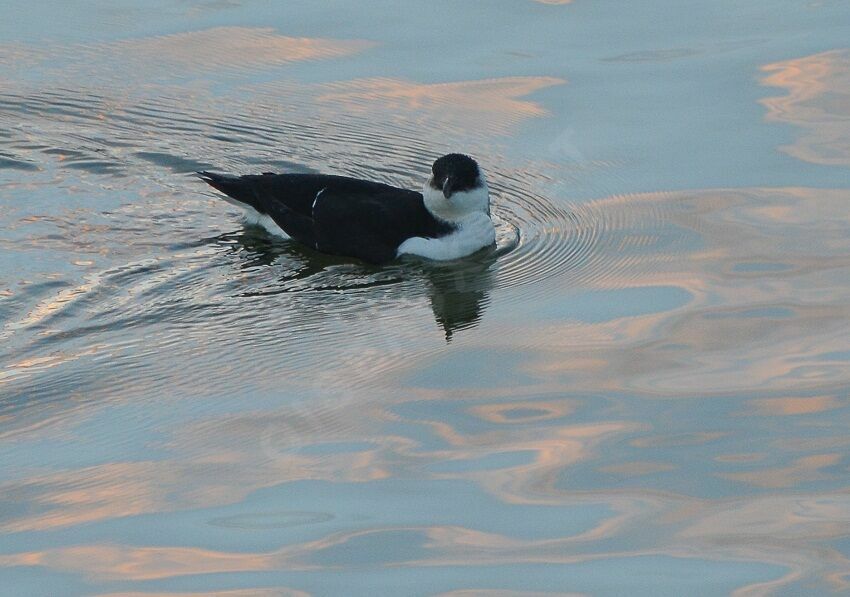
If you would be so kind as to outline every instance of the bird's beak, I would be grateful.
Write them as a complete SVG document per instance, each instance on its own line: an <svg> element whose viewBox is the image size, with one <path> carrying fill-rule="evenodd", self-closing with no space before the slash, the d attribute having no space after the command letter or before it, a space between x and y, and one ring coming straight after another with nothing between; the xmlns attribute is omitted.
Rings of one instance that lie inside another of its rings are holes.
<svg viewBox="0 0 850 597"><path fill-rule="evenodd" d="M442 189L444 196L447 200L450 199L454 189L453 185L454 183L452 176L447 176L443 184Z"/></svg>

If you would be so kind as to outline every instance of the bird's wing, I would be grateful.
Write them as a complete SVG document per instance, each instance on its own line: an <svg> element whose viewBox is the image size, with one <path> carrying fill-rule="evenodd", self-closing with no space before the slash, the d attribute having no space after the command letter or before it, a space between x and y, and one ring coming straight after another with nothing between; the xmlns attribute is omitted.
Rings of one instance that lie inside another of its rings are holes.
<svg viewBox="0 0 850 597"><path fill-rule="evenodd" d="M326 187L319 195L313 207L312 215L318 250L354 256L372 263L382 263L395 259L398 246L407 238L423 231L422 219L430 218L425 211L420 193L378 185L356 188L347 185Z"/></svg>
<svg viewBox="0 0 850 597"><path fill-rule="evenodd" d="M312 217L313 205L318 194L329 192L339 196L377 196L393 194L402 194L411 192L379 183L340 176L316 174L266 174L259 175L247 175L237 178L241 197L234 197L250 204L263 213L270 213L274 204L282 204L287 208L307 217Z"/></svg>

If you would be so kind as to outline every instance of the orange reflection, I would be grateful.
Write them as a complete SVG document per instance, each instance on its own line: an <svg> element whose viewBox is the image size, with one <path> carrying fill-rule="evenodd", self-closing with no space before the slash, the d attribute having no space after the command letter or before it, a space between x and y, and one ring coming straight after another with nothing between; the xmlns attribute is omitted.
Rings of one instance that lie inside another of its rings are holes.
<svg viewBox="0 0 850 597"><path fill-rule="evenodd" d="M663 447L665 448L698 445L713 442L728 435L728 432L695 432L693 433L686 433L672 434L666 433L662 435L644 436L633 440L629 443L635 447L648 448L656 448Z"/></svg>
<svg viewBox="0 0 850 597"><path fill-rule="evenodd" d="M97 597L310 597L310 594L302 591L283 587L277 587L273 588L259 588L204 592L125 592L98 594Z"/></svg>
<svg viewBox="0 0 850 597"><path fill-rule="evenodd" d="M726 454L715 457L716 462L733 463L751 463L760 461L767 457L767 453L756 452L758 453L742 453Z"/></svg>
<svg viewBox="0 0 850 597"><path fill-rule="evenodd" d="M521 98L541 89L566 82L561 79L550 77L534 77L530 76L430 84L392 79L369 79L328 85L329 91L319 95L318 100L327 104L337 104L352 112L408 113L421 118L431 118L469 130L471 124L485 127L486 132L504 134L514 125L525 119L547 115L547 111L537 103Z"/></svg>
<svg viewBox="0 0 850 597"><path fill-rule="evenodd" d="M488 422L502 424L513 424L556 419L570 414L574 409L574 404L568 401L554 402L523 402L503 403L477 406L470 408L470 412Z"/></svg>
<svg viewBox="0 0 850 597"><path fill-rule="evenodd" d="M20 320L6 324L0 338L7 337L16 330L45 323L51 318L80 299L84 298L101 284L99 275L87 276L87 280L74 287L61 289L55 295L46 298L31 308L29 312Z"/></svg>
<svg viewBox="0 0 850 597"><path fill-rule="evenodd" d="M733 500L716 504L712 511L704 511L698 519L680 532L682 537L710 537L731 538L737 536L748 538L753 541L766 539L770 541L805 538L816 539L845 536L850 518L850 501L845 491L811 494L773 494L741 500Z"/></svg>
<svg viewBox="0 0 850 597"><path fill-rule="evenodd" d="M832 476L820 470L838 464L843 458L842 454L835 453L803 457L796 460L789 466L778 468L736 473L724 473L719 476L724 478L766 488L781 488L797 486L801 483L828 479Z"/></svg>
<svg viewBox="0 0 850 597"><path fill-rule="evenodd" d="M18 375L26 374L28 370L34 370L39 371L62 365L83 357L97 354L103 351L108 345L97 344L85 348L75 352L66 352L62 351L47 356L31 357L22 359L5 365L5 371L0 371L0 386L12 380ZM0 437L4 433L0 431Z"/></svg>
<svg viewBox="0 0 850 597"><path fill-rule="evenodd" d="M72 60L76 68L90 68L93 63L101 75L115 63L102 63L103 55L125 62L118 67L131 67L136 74L178 69L203 71L269 67L304 61L336 58L354 54L375 46L375 42L364 40L341 40L282 36L271 28L241 27L218 27L202 30L88 45L53 45L41 47L30 44L0 44L0 67L9 64L19 67L24 64L34 67L53 59Z"/></svg>
<svg viewBox="0 0 850 597"><path fill-rule="evenodd" d="M6 67L7 66L18 69L31 68L43 60L47 54L46 50L42 47L16 42L0 43L0 66ZM9 88L13 82L19 82L19 75L13 78L8 80ZM5 79L1 79L3 83L7 83Z"/></svg>
<svg viewBox="0 0 850 597"><path fill-rule="evenodd" d="M343 409L313 402L301 412L281 411L226 417L181 428L168 447L177 455L174 461L116 464L33 477L10 487L25 492L33 509L6 524L7 529L29 530L55 528L119 516L233 502L253 489L294 479L366 481L409 472L406 466L443 460L469 460L508 452L533 452L533 461L502 469L439 473L440 477L464 477L488 489L507 503L564 504L586 499L609 504L617 514L581 536L533 546L468 529L431 529L427 535L440 547L456 546L451 562L464 562L476 557L502 561L564 559L564 543L616 537L648 511L678 508L681 518L657 516L666 523L685 524L711 517L712 507L729 507L729 502L617 488L585 493L569 485L570 466L590 463L611 444L663 447L713 442L724 437L722 432L697 430L670 436L634 404L600 412L585 425L551 423L569 414L579 400L561 399L586 389L649 389L653 395L688 398L740 388L785 388L782 398L752 399L756 414L801 414L835 407L829 399L795 397L786 388L847 380L846 361L819 358L826 353L847 350L847 311L842 288L834 283L848 267L847 254L831 251L846 235L848 192L801 189L705 190L701 191L599 200L600 229L589 266L574 269L576 286L608 291L654 285L684 289L694 298L687 306L658 313L626 315L610 322L509 321L494 333L464 336L466 345L520 351L532 361L520 367L534 379L518 388L409 389L399 379L412 359L396 359L397 346L379 347L357 338L350 358L333 353L337 363L323 370L322 390L348 381L355 370L365 381L380 379L383 398L390 407L409 399L507 399L511 402L473 405L465 410L479 418L475 433L449 421L405 421L430 426L445 443L426 449L415 434L396 436L379 425L402 417L360 399L371 392L361 390ZM166 548L162 556L176 562L172 570L148 552L120 554L114 571L99 574L145 579L210 570L259 569L289 561L282 552L255 555ZM838 464L838 448L821 448L832 453L800 458L785 467L727 475L731 479L770 489L830 478L823 469ZM672 223L698 234L698 241L677 250L650 250L657 235L645 234L641 228ZM747 536L734 545L710 546L713 555L769 560L772 552L752 546ZM362 441L371 446L351 453L311 454L298 449L335 441ZM764 255L779 256L790 265L780 271L739 271L735 266L764 259ZM61 561L67 566L85 566L82 554L59 555L21 554L19 562ZM659 470L657 463L634 460L608 468L614 474L642 474ZM774 557L795 558L810 566L804 546ZM769 533L773 521L755 519L749 531ZM724 462L759 463L755 455L733 455ZM784 530L802 516L788 506ZM833 504L831 525L844 519L840 506ZM469 555L470 544L493 551ZM645 250L622 259L623 248ZM744 495L732 508L757 501ZM123 568L125 556L138 567ZM824 522L815 519L813 537ZM814 367L829 375L810 376ZM335 536L322 545L346 540ZM812 451L802 442L796 449ZM655 434L631 439L640 432Z"/></svg>
<svg viewBox="0 0 850 597"><path fill-rule="evenodd" d="M801 415L822 412L842 407L842 402L835 396L825 396L776 398L766 399L758 399L750 401L754 414L767 415Z"/></svg>
<svg viewBox="0 0 850 597"><path fill-rule="evenodd" d="M299 451L302 447L332 442L371 440L369 428L375 421L364 417L364 404L356 403L306 414L296 411L243 415L208 421L183 429L167 446L180 454L177 460L107 463L85 468L32 476L0 485L0 493L19 496L29 505L20 516L9 516L0 520L0 530L7 532L39 531L74 526L103 520L156 512L165 512L238 502L254 490L296 480L309 479L360 482L385 478L390 475L387 453L402 450L409 440L392 436L375 438L373 446L357 451L328 454L306 454ZM349 426L348 421L360 421L357 425ZM351 413L356 410L360 419Z"/></svg>
<svg viewBox="0 0 850 597"><path fill-rule="evenodd" d="M587 593L561 593L563 592L552 593L548 591L544 593L540 593L536 591L512 591L508 589L461 589L457 591L450 591L447 593L440 593L434 597L584 597Z"/></svg>
<svg viewBox="0 0 850 597"><path fill-rule="evenodd" d="M6 532L38 531L73 526L103 520L156 512L163 512L231 503L241 500L254 490L293 480L310 478L335 480L364 481L382 478L388 474L376 460L376 451L338 455L334 458L300 456L296 454L283 455L278 459L259 464L254 460L256 454L229 454L219 451L206 461L168 462L116 463L28 479L21 483L9 483L0 488L4 491L24 491L31 505L25 515L0 521L0 528Z"/></svg>
<svg viewBox="0 0 850 597"><path fill-rule="evenodd" d="M850 50L836 50L762 66L762 70L771 74L762 79L762 84L785 88L788 92L786 96L766 98L759 101L768 108L767 120L793 124L804 129L804 135L792 145L782 146L782 150L799 159L815 163L846 166L850 163L850 102L845 101L850 90Z"/></svg>
<svg viewBox="0 0 850 597"><path fill-rule="evenodd" d="M683 247L673 256L655 251L640 252L625 259L614 242L596 247L596 259L585 286L615 291L619 288L656 285L684 289L693 297L685 309L591 324L559 321L545 329L534 329L532 338L519 336L519 329L498 335L508 341L519 337L531 344L548 348L532 366L538 374L570 376L570 387L642 387L653 393L703 392L769 388L786 390L849 382L847 363L822 357L829 353L839 354L849 349L845 285L835 283L850 269L846 230L850 223L846 206L850 193L844 190L784 188L768 189L713 190L605 198L595 203L601 227L612 221L601 233L616 241L624 232L634 238L651 221L666 221L699 234L700 246ZM572 371L573 360L595 358L606 364L597 371ZM766 255L771 255L777 262L763 264ZM583 277L579 270L572 279Z"/></svg>
<svg viewBox="0 0 850 597"><path fill-rule="evenodd" d="M0 557L0 566L42 566L57 570L76 571L102 580L151 580L183 575L267 570L279 563L274 554L230 553L197 548L171 547L136 547L116 545L89 545L26 553Z"/></svg>
<svg viewBox="0 0 850 597"><path fill-rule="evenodd" d="M218 68L229 68L271 66L294 62L338 57L356 53L376 45L372 42L362 40L346 41L312 38L297 38L278 35L272 28L220 27L206 30L115 42L109 46L111 51L125 52L128 58L141 61L145 64L166 62L174 66L196 70L210 70Z"/></svg>

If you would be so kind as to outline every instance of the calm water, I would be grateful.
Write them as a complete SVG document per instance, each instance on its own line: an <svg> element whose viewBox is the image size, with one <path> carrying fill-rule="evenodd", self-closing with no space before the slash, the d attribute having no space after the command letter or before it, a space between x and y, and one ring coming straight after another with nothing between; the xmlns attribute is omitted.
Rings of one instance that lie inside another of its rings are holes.
<svg viewBox="0 0 850 597"><path fill-rule="evenodd" d="M54 1L2 0L0 16L0 589L2 595L433 595L510 597L552 595L819 595L850 591L850 7L845 0L574 0L474 2ZM241 225L237 212L189 174L200 167L243 173L270 170L336 172L419 188L433 158L452 149L477 155L489 175L499 230L498 248L460 263L436 265L410 260L379 269L314 254Z"/></svg>

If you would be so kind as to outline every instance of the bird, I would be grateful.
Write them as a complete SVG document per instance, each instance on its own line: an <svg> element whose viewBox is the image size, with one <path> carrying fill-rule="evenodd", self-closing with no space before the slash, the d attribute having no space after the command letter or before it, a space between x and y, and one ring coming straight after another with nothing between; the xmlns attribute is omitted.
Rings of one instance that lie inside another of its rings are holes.
<svg viewBox="0 0 850 597"><path fill-rule="evenodd" d="M371 264L386 264L403 255L413 255L439 261L454 260L467 256L495 243L495 228L491 219L489 191L485 175L471 156L452 152L435 160L421 192L400 188L377 182L338 175L295 173L266 173L255 175L232 175L201 171L196 174L209 185L225 194L225 201L244 209L246 223L263 226L269 233L290 238L319 252L358 259Z"/></svg>

